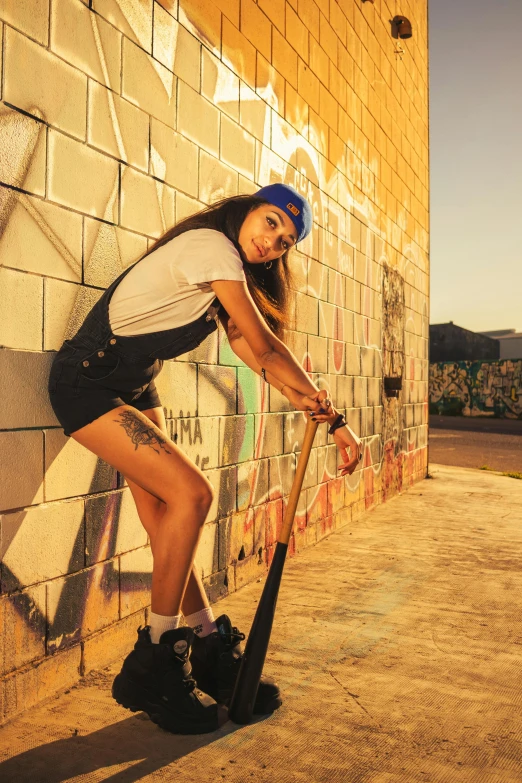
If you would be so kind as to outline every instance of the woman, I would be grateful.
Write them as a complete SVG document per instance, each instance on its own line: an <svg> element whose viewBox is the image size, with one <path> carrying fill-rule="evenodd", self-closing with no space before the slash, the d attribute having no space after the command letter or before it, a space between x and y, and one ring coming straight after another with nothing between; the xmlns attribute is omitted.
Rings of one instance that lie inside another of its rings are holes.
<svg viewBox="0 0 522 783"><path fill-rule="evenodd" d="M54 361L49 382L50 400L65 433L124 474L151 542L153 557L150 625L138 631L138 640L113 684L113 697L126 708L144 711L162 727L176 733L210 732L218 727L218 703L229 703L242 655L239 643L244 637L225 614L215 620L199 575L193 565L200 534L212 502L213 490L205 476L168 437L164 413L153 381L164 361L193 349L217 328L218 315L236 354L253 370L282 392L297 410L308 411L317 422L328 422L343 456L342 475L353 472L360 457L361 443L330 403L278 337L287 322L287 301L290 279L287 260L289 249L311 231L312 219L310 205L292 188L281 183L264 187L254 195L228 198L181 222L159 239L146 255L114 281L88 315L75 337L64 342ZM272 679L263 675L253 712L267 714L282 704L279 689ZM180 628L181 612L188 624Z"/></svg>

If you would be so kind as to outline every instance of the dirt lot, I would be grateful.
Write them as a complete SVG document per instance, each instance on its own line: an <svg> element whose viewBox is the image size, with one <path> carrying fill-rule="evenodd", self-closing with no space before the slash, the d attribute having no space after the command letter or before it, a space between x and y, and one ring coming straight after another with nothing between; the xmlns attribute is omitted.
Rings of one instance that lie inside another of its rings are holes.
<svg viewBox="0 0 522 783"><path fill-rule="evenodd" d="M429 462L462 467L481 468L486 466L496 471L522 472L522 420L453 417L445 416L430 416Z"/></svg>

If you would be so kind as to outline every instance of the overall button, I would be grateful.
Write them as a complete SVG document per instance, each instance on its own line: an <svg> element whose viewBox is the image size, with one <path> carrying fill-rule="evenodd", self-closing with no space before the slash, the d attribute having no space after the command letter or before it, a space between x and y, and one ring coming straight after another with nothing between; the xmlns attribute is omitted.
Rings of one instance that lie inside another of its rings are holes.
<svg viewBox="0 0 522 783"><path fill-rule="evenodd" d="M116 343L116 339L113 338L109 341L111 345L117 344Z"/></svg>
<svg viewBox="0 0 522 783"><path fill-rule="evenodd" d="M104 351L99 351L97 354L100 358L104 356L105 355Z"/></svg>
<svg viewBox="0 0 522 783"><path fill-rule="evenodd" d="M82 362L82 363L84 367L88 367L89 365L89 361L86 360Z"/></svg>
<svg viewBox="0 0 522 783"><path fill-rule="evenodd" d="M208 322L212 320L212 316L209 314L208 313L205 320Z"/></svg>

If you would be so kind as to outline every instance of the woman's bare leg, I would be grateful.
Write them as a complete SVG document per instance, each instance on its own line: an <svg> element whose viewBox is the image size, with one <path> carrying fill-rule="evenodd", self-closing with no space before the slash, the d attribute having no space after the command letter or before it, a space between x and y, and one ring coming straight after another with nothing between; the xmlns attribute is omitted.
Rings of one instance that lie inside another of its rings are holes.
<svg viewBox="0 0 522 783"><path fill-rule="evenodd" d="M139 517L150 539L152 552L154 556L156 534L166 509L166 505L163 501L152 495L136 483L125 476L128 485L135 501ZM181 606L182 614L186 616L199 611L210 606L199 572L195 564L193 564ZM154 408L142 411L167 437L167 430L163 408Z"/></svg>
<svg viewBox="0 0 522 783"><path fill-rule="evenodd" d="M212 501L213 491L210 484L201 472L146 415L132 407L125 405L113 410L72 434L73 438L126 476L132 482L165 505L164 512L157 525L153 543L152 612L171 617L180 613L182 599L187 587L202 529Z"/></svg>

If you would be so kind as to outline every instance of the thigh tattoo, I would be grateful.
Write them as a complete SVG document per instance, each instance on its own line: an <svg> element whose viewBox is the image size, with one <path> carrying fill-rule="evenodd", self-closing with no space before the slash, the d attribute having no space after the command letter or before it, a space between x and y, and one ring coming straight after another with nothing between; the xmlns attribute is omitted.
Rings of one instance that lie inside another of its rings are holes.
<svg viewBox="0 0 522 783"><path fill-rule="evenodd" d="M155 445L167 453L171 453L166 447L167 440L162 434L146 423L137 415L132 411L125 410L119 414L121 421L113 420L123 427L129 437L137 450L138 446L142 445L151 447L159 455L160 451Z"/></svg>

